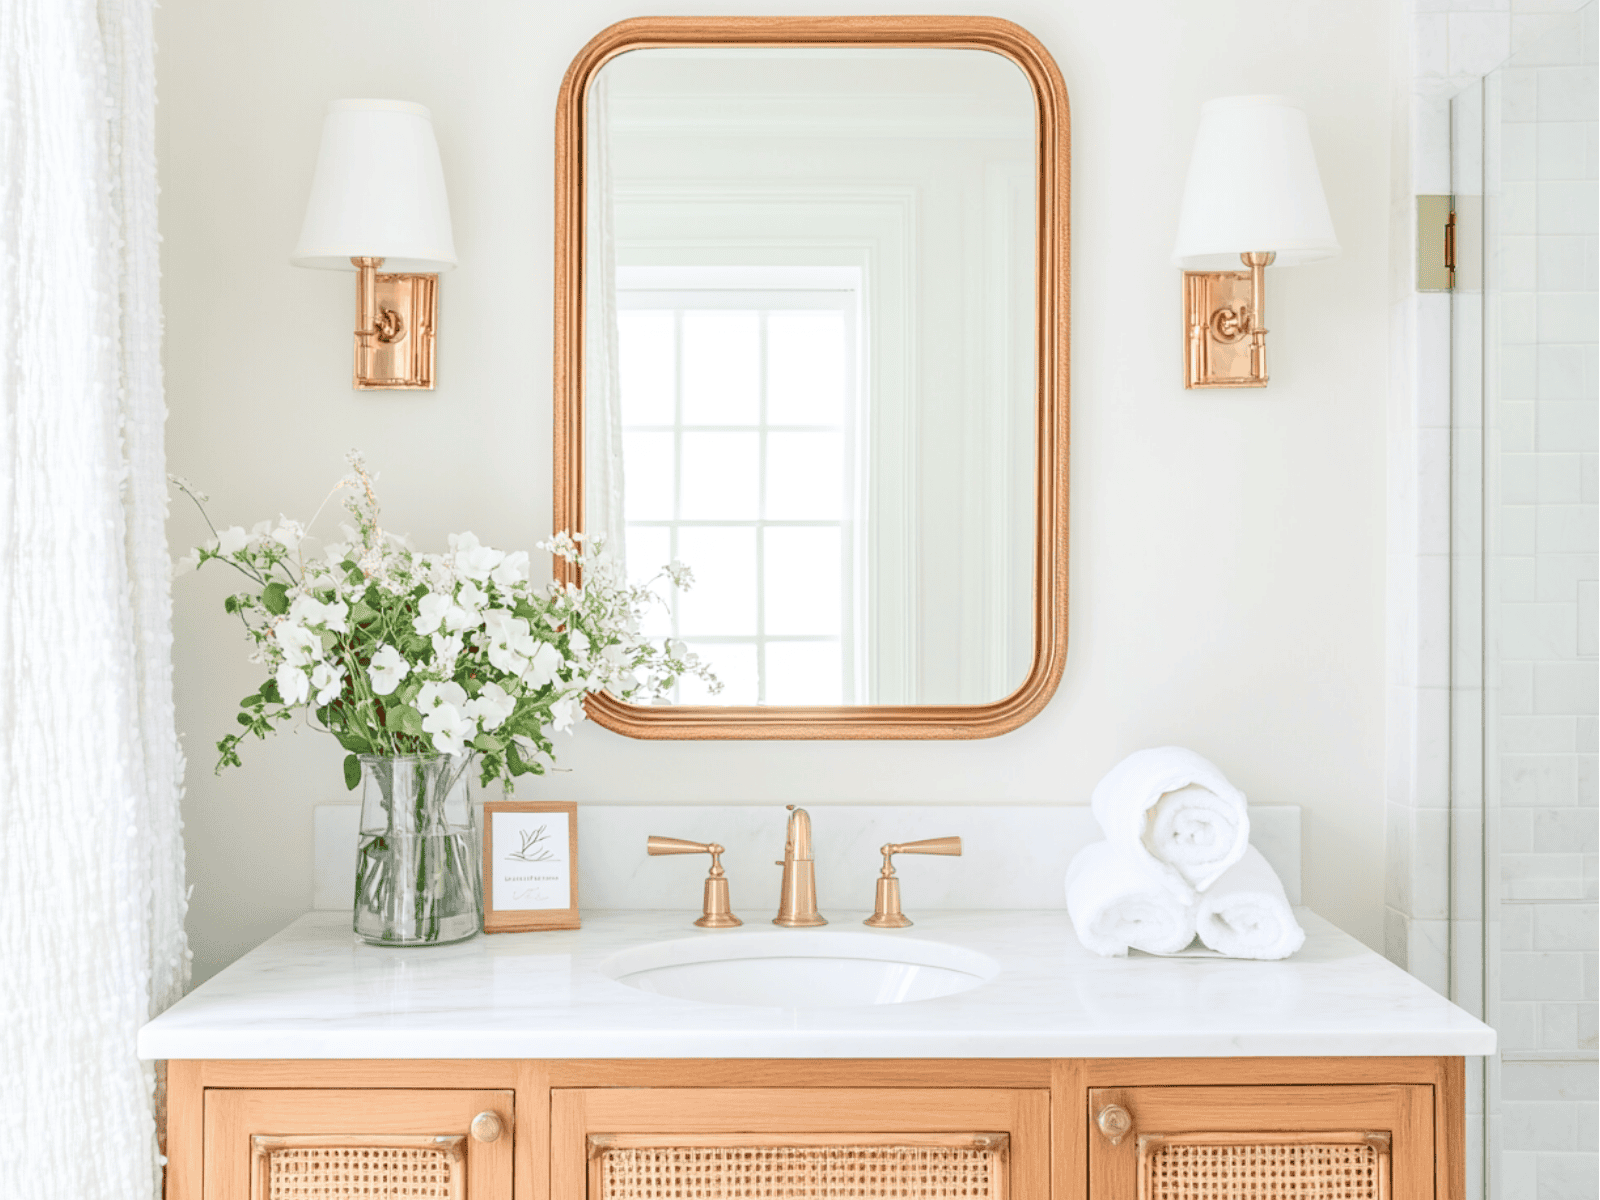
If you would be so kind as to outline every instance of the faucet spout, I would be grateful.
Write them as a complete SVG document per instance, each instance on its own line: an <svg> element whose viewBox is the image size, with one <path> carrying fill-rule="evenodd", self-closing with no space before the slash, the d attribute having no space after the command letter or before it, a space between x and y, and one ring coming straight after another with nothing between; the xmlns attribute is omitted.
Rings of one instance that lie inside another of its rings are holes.
<svg viewBox="0 0 1600 1200"><path fill-rule="evenodd" d="M789 804L790 817L788 823L785 848L779 910L773 923L789 927L821 926L828 923L816 909L815 866L812 856L810 817L804 809Z"/></svg>

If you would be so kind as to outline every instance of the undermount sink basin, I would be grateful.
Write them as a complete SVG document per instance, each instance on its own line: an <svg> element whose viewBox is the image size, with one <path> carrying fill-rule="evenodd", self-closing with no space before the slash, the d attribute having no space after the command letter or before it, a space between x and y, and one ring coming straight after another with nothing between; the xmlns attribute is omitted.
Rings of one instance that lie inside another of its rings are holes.
<svg viewBox="0 0 1600 1200"><path fill-rule="evenodd" d="M981 986L999 972L998 962L976 951L926 940L842 930L775 930L712 934L647 944L619 952L599 965L602 973L623 984L650 993L703 1002L763 1007L802 1008L895 1004L946 996Z"/></svg>

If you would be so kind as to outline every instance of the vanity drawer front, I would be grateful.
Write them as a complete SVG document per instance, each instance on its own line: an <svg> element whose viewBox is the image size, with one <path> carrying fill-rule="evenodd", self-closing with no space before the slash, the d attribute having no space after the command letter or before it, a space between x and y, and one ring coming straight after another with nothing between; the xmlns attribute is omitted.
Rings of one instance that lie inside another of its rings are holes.
<svg viewBox="0 0 1600 1200"><path fill-rule="evenodd" d="M785 1088L729 1088L557 1089L552 1092L552 1200L649 1200L680 1195L843 1195L917 1199L958 1195L984 1200L1047 1196L1049 1185L1049 1092L1043 1089Z"/></svg>
<svg viewBox="0 0 1600 1200"><path fill-rule="evenodd" d="M1155 1086L1089 1089L1089 1200L1285 1200L1312 1195L1339 1200L1433 1200L1435 1186L1432 1087L1418 1085Z"/></svg>
<svg viewBox="0 0 1600 1200"><path fill-rule="evenodd" d="M353 1200L375 1196L427 1196L447 1200L511 1200L515 1093L508 1090L372 1089L207 1089L204 1096L204 1200L291 1200L314 1195L319 1200Z"/></svg>

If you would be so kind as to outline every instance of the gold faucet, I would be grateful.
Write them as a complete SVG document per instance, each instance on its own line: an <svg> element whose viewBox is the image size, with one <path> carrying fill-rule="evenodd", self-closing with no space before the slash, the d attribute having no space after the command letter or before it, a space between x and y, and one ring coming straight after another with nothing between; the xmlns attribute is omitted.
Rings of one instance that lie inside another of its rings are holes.
<svg viewBox="0 0 1600 1200"><path fill-rule="evenodd" d="M816 910L815 865L812 855L810 818L806 811L793 805L787 805L791 815L788 822L784 860L775 864L784 867L782 880L779 912L772 923L788 927L822 926L828 923Z"/></svg>
<svg viewBox="0 0 1600 1200"><path fill-rule="evenodd" d="M731 911L728 882L719 857L726 851L722 845L714 843L699 843L682 839L650 835L647 841L647 854L654 856L705 852L711 856L710 870L704 886L702 917L693 923L704 928L726 928L740 926L743 922Z"/></svg>
<svg viewBox="0 0 1600 1200"><path fill-rule="evenodd" d="M914 923L904 915L901 907L900 882L893 867L892 856L899 853L911 853L958 856L962 854L962 842L960 836L936 838L901 844L885 844L881 849L883 864L876 888L876 901L874 913L862 923L875 928L905 928Z"/></svg>

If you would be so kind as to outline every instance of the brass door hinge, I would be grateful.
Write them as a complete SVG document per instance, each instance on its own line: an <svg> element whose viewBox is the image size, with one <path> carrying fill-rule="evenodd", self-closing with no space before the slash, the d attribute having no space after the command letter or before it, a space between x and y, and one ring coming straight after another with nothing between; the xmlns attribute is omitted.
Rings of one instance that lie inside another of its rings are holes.
<svg viewBox="0 0 1600 1200"><path fill-rule="evenodd" d="M1417 197L1417 291L1449 291L1455 287L1456 256L1456 222L1454 197L1449 195L1425 195Z"/></svg>

